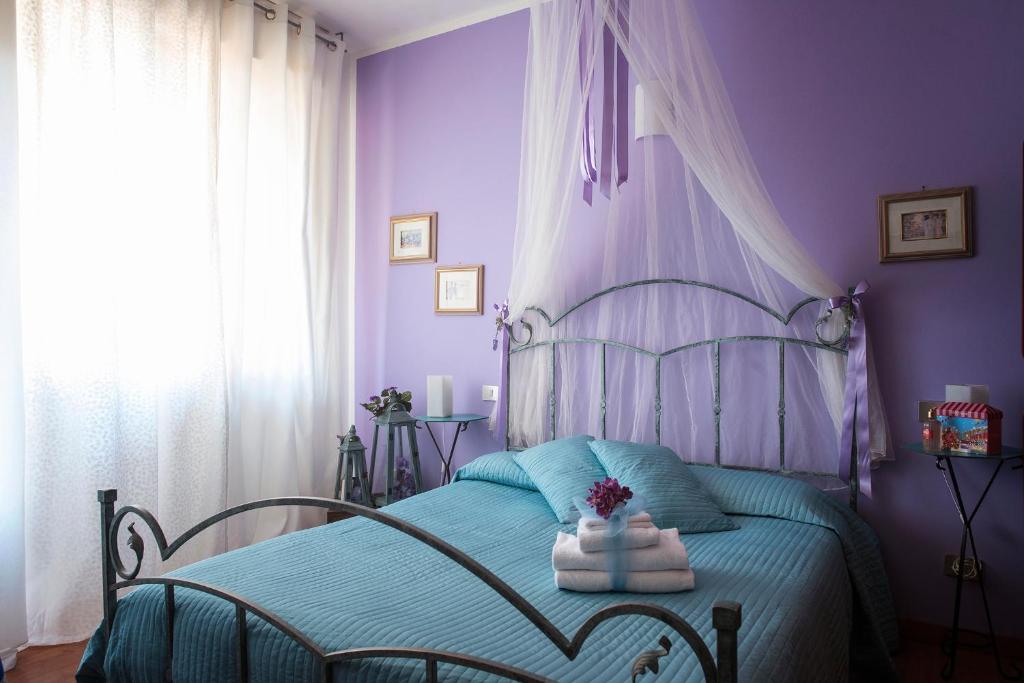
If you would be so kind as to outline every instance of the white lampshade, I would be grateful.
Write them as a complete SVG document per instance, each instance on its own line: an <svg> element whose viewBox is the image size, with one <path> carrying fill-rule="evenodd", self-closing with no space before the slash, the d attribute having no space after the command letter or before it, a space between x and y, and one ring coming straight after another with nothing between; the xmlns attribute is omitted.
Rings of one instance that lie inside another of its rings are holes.
<svg viewBox="0 0 1024 683"><path fill-rule="evenodd" d="M427 417L450 417L452 413L452 376L427 376Z"/></svg>
<svg viewBox="0 0 1024 683"><path fill-rule="evenodd" d="M638 140L645 136L662 135L667 135L668 131L659 117L655 114L656 109L655 102L659 100L667 102L667 94L659 81L647 81L638 83L635 88L634 109L635 119L635 139ZM671 104L666 108L671 112Z"/></svg>

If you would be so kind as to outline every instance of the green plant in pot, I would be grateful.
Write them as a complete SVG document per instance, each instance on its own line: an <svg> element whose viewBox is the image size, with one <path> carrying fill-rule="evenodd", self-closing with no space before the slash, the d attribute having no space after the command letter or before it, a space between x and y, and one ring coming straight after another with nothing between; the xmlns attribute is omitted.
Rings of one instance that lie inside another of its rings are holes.
<svg viewBox="0 0 1024 683"><path fill-rule="evenodd" d="M395 386L382 389L380 394L371 396L367 402L359 404L365 409L372 414L374 418L380 417L392 403L400 403L407 412L411 412L412 408L412 391L399 391Z"/></svg>

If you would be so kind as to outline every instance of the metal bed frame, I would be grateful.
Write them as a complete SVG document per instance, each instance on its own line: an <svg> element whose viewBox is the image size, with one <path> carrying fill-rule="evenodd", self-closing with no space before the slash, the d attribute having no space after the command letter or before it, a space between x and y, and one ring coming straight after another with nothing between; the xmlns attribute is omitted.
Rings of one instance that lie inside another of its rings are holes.
<svg viewBox="0 0 1024 683"><path fill-rule="evenodd" d="M139 578L146 544L134 527L139 520L150 529L162 561L168 560L196 535L217 523L244 512L268 507L291 506L315 507L347 513L396 529L451 559L483 582L526 618L570 661L575 661L591 633L605 621L634 614L659 621L681 638L697 657L706 683L735 683L738 679L737 636L743 620L740 604L730 601L716 601L712 608L712 625L716 633L716 650L714 654L695 629L682 617L654 603L622 602L600 609L590 616L571 638L565 635L532 604L486 567L439 537L390 514L347 501L312 497L273 498L236 505L201 521L169 544L157 518L141 506L125 505L115 511L116 489L99 490L102 564L103 628L108 640L118 607L118 591L141 585L163 585L165 636L163 660L164 681L172 681L176 590L187 589L211 595L234 606L238 681L249 681L248 625L250 617L264 621L310 654L318 666L318 681L329 682L341 674L338 663L385 658L418 660L424 663L427 683L438 681L438 663L459 666L529 683L549 682L546 677L511 665L458 652L423 648L387 646L328 651L281 617L245 597L204 582L168 576ZM851 312L845 309L847 320L842 336L826 341L817 332L823 319L816 324L817 341L771 336L734 336L701 341L657 353L611 340L587 338L562 338L533 342L531 324L520 320L526 336L521 340L514 336L510 355L548 346L552 352L549 401L552 439L555 431L555 349L561 344L589 344L601 346L601 434L605 436L605 350L610 346L655 358L656 369L655 432L660 442L661 410L661 358L701 346L713 346L716 465L720 465L720 345L743 342L775 343L779 350L779 379L780 473L798 474L785 466L784 443L785 414L784 371L785 344L796 344L844 354ZM626 288L666 284L702 287L735 297L788 325L798 310L818 299L805 299L784 315L738 292L693 280L656 279L632 282L600 291L553 318L540 308L530 307L552 328L579 308L601 297ZM669 655L673 642L665 635L660 636L657 648L633 655L632 679L634 683L646 672L657 674L660 659ZM121 527L130 515L138 519L127 523L127 547L135 554L131 567L124 563L118 541ZM856 457L851 458L851 500L856 502ZM511 373L506 372L505 383L511 381ZM834 476L815 472L807 474Z"/></svg>
<svg viewBox="0 0 1024 683"><path fill-rule="evenodd" d="M203 520L169 544L159 523L148 510L131 504L115 510L117 490L98 490L101 513L104 632L108 643L118 604L117 590L144 585L163 585L165 637L163 659L164 681L172 681L176 589L188 589L211 595L235 606L237 680L248 681L250 672L247 625L250 616L262 620L308 652L318 664L319 682L333 682L338 663L379 658L413 659L424 662L427 683L437 682L439 662L495 674L511 680L532 683L551 683L548 678L517 667L463 653L435 649L387 646L328 651L291 624L253 601L208 583L167 576L138 578L146 547L142 537L135 529L136 521L128 522L128 547L136 557L131 567L124 564L117 541L122 524L132 514L149 527L164 562L201 531L232 516L260 508L284 506L318 507L345 512L398 530L453 560L497 593L524 616L568 659L574 662L591 633L605 621L627 615L639 615L659 620L676 633L697 655L706 683L737 683L737 633L741 625L741 607L737 602L719 601L712 606L712 621L717 637L715 656L694 628L676 614L654 603L623 602L596 611L569 639L533 605L482 564L435 535L390 514L345 501L312 497L293 497L269 499L237 505ZM633 682L648 671L658 673L660 658L667 656L673 643L663 634L659 640L660 649L637 653L632 666Z"/></svg>
<svg viewBox="0 0 1024 683"><path fill-rule="evenodd" d="M556 337L534 342L534 326L526 320L517 321L523 330L521 336L516 334L513 324L506 324L510 337L509 354L505 361L505 383L507 395L511 397L511 356L548 347L550 354L550 365L548 373L549 439L556 439L557 411L557 350L559 346L599 346L599 390L600 438L606 438L607 383L607 348L612 347L655 360L654 430L656 443L661 444L662 400L662 360L673 355L709 346L712 351L713 384L712 405L714 420L714 466L768 472L789 476L821 478L836 482L849 489L849 506L856 511L858 494L857 460L854 441L848 482L835 473L787 468L785 447L786 417L785 374L785 349L787 345L808 347L846 356L852 312L848 306L843 306L845 320L840 334L834 340L823 337L820 331L831 311L815 322L815 340L769 335L745 335L721 337L696 341L662 351L655 351L609 339L586 337ZM738 343L765 343L777 347L778 393L779 463L777 468L761 468L723 464L721 456L721 345ZM548 328L554 329L571 315L590 303L619 291L633 288L667 285L708 289L741 301L787 326L802 308L823 299L811 297L801 300L785 313L777 311L767 305L737 291L697 280L661 278L634 281L606 288L587 297L553 317L542 308L530 306L526 310L540 317ZM521 450L520 446L513 444L509 432L509 406L512 401L506 401L505 430L504 441L507 450Z"/></svg>

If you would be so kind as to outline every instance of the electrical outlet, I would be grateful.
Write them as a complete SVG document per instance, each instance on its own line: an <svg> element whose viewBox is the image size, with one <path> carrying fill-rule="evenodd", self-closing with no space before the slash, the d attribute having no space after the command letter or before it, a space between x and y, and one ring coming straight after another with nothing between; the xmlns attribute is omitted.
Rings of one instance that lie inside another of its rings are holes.
<svg viewBox="0 0 1024 683"><path fill-rule="evenodd" d="M493 385L483 385L482 390L482 400L487 401L498 401L498 387Z"/></svg>
<svg viewBox="0 0 1024 683"><path fill-rule="evenodd" d="M965 557L963 565L963 579L966 581L978 581L980 573L983 571L982 563L971 557ZM944 561L944 575L956 578L960 572L959 555L946 554Z"/></svg>

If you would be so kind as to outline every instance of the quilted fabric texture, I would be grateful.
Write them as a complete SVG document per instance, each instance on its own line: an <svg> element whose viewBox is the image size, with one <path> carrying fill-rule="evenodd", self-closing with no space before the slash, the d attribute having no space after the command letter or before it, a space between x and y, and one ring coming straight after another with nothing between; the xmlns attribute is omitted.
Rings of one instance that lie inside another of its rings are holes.
<svg viewBox="0 0 1024 683"><path fill-rule="evenodd" d="M594 438L584 434L543 443L518 453L514 456L515 462L524 470L547 501L559 522L568 523L576 520L578 516L572 501L574 497L586 497L587 489L593 486L594 482L605 479L605 471L588 445Z"/></svg>
<svg viewBox="0 0 1024 683"><path fill-rule="evenodd" d="M899 642L896 614L880 551L880 544L873 529L842 502L797 479L759 473L728 470L709 466L694 465L691 470L727 514L768 516L819 525L833 530L841 540L859 608L858 623L865 625L853 632L856 652L891 652L897 649ZM891 663L883 660L879 666Z"/></svg>
<svg viewBox="0 0 1024 683"><path fill-rule="evenodd" d="M518 453L513 451L504 451L483 455L456 470L454 481L469 479L483 480L501 484L534 491L538 490L533 481L515 461L514 456Z"/></svg>
<svg viewBox="0 0 1024 683"><path fill-rule="evenodd" d="M651 514L653 523L660 528L678 528L680 533L687 534L734 530L738 528L734 521L727 517L677 454L668 447L607 440L590 441L589 446L609 476L617 479L645 501L645 509Z"/></svg>

